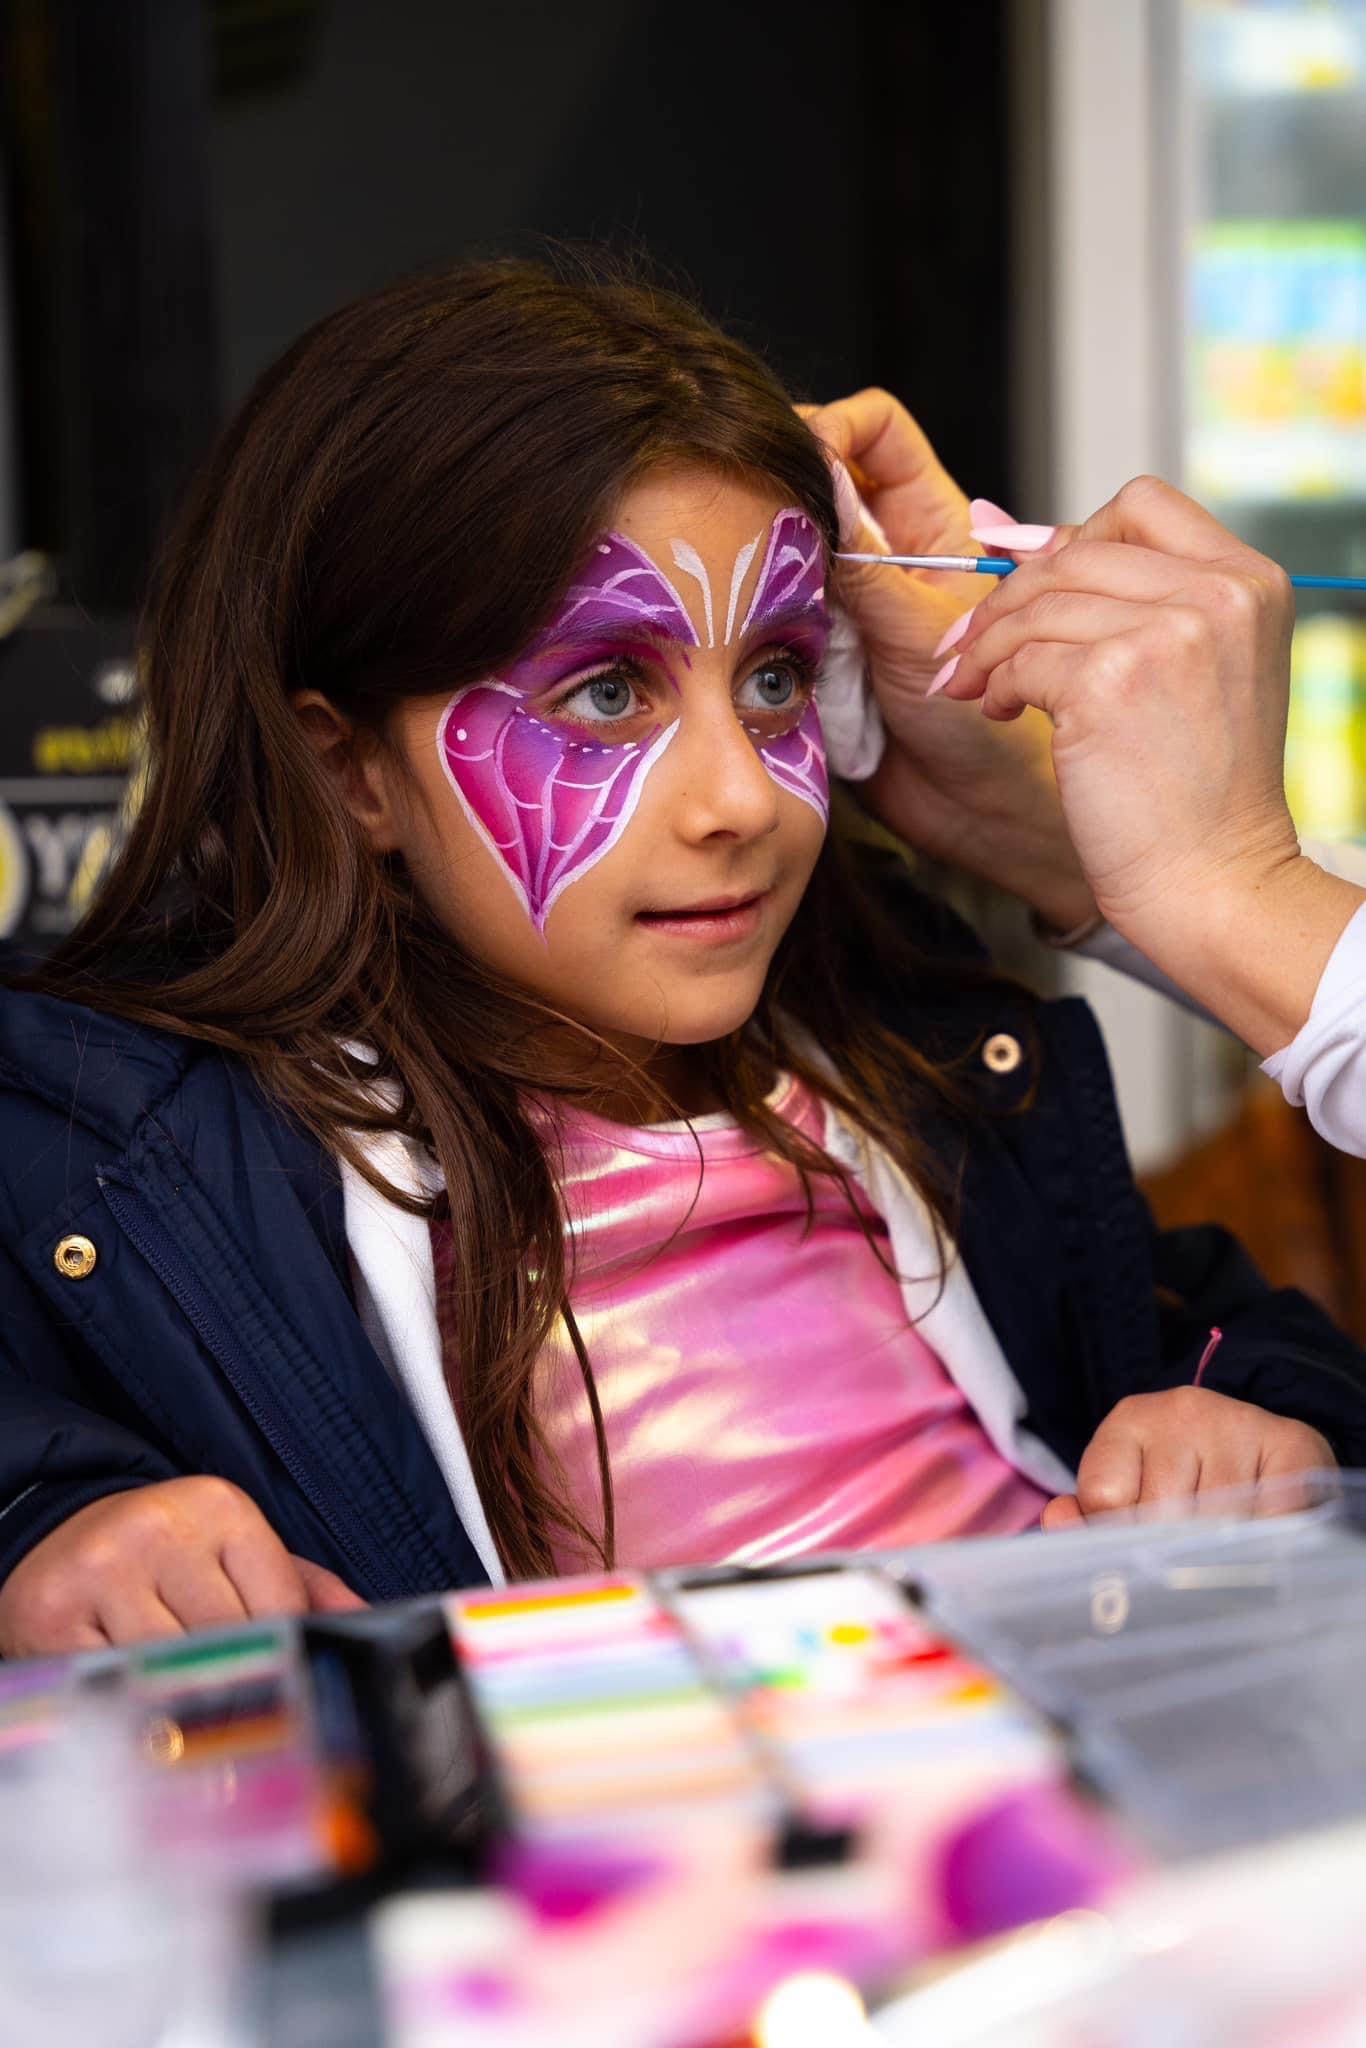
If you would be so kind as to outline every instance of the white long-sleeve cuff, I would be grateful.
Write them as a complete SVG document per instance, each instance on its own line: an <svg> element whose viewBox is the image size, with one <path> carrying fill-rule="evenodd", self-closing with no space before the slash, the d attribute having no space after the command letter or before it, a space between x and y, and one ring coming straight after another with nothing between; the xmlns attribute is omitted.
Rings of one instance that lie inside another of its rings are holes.
<svg viewBox="0 0 1366 2048"><path fill-rule="evenodd" d="M1263 1071L1280 1085L1289 1103L1304 1106L1315 1129L1338 1150L1366 1158L1366 907L1359 908L1339 938L1320 979L1308 1019L1288 1046L1263 1062Z"/></svg>

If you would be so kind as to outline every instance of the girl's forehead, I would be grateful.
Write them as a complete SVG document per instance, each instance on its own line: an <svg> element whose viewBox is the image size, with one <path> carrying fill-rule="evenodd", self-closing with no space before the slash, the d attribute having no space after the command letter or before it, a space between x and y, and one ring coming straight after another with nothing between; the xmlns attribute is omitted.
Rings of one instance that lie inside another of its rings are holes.
<svg viewBox="0 0 1366 2048"><path fill-rule="evenodd" d="M623 495L609 525L665 565L672 560L672 542L680 540L704 556L733 554L760 530L766 531L774 518L791 501L790 494L760 481L699 469L655 472L633 483Z"/></svg>

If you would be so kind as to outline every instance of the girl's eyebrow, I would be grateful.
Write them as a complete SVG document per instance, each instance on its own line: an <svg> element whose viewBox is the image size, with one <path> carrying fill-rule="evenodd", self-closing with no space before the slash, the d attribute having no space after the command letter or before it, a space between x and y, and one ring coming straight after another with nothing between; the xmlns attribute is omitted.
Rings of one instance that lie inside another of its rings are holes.
<svg viewBox="0 0 1366 2048"><path fill-rule="evenodd" d="M543 648L571 648L587 643L619 643L627 646L632 639L642 637L690 646L696 642L684 642L673 628L673 614L662 606L657 617L643 611L624 615L619 607L595 609L587 604L572 620L563 624L551 624L541 642Z"/></svg>
<svg viewBox="0 0 1366 2048"><path fill-rule="evenodd" d="M749 641L760 635L768 636L801 627L813 627L829 632L833 621L828 608L821 599L813 599L793 605L776 604L771 610L762 610L751 620L745 639Z"/></svg>

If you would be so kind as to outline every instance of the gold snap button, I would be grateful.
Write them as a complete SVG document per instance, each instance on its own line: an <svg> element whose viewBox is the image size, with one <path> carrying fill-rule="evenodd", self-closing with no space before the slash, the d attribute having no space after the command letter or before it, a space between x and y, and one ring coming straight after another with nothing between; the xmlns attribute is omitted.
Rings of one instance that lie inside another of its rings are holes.
<svg viewBox="0 0 1366 2048"><path fill-rule="evenodd" d="M992 1073L1004 1075L1014 1072L1022 1063L1024 1055L1019 1041L1012 1035L1005 1033L996 1033L987 1039L982 1050L983 1063Z"/></svg>
<svg viewBox="0 0 1366 2048"><path fill-rule="evenodd" d="M54 1264L58 1272L65 1278L82 1281L93 1272L97 1262L97 1249L90 1239L82 1235L68 1235L60 1241L54 1252Z"/></svg>

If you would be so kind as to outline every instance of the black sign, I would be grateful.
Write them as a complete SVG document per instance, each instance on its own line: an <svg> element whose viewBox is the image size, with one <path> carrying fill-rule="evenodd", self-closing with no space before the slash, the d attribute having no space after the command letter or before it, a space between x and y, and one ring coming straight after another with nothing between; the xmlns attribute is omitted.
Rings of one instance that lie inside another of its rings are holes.
<svg viewBox="0 0 1366 2048"><path fill-rule="evenodd" d="M53 607L31 613L17 632L0 644L0 936L27 952L45 952L75 924L117 832L136 743L135 680L131 662L132 627L128 622L93 622L66 608Z"/></svg>

